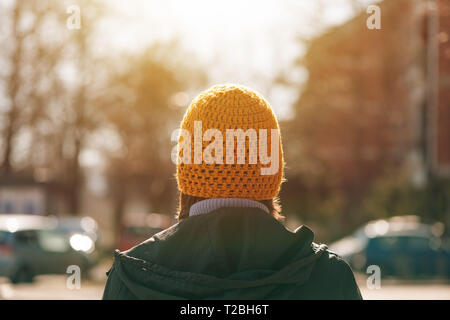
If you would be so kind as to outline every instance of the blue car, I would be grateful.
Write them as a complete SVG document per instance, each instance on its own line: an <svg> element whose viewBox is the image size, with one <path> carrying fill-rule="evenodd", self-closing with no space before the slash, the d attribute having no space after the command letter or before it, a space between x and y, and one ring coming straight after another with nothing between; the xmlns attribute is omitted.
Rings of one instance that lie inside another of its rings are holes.
<svg viewBox="0 0 450 320"><path fill-rule="evenodd" d="M373 221L368 223L353 234L330 245L330 249L341 256L356 270L365 273L369 265L379 265L382 277L392 276L402 278L425 278L434 277L450 279L450 254L447 244L441 236L444 230L442 222L431 225L421 223L417 216L403 216L384 220Z"/></svg>

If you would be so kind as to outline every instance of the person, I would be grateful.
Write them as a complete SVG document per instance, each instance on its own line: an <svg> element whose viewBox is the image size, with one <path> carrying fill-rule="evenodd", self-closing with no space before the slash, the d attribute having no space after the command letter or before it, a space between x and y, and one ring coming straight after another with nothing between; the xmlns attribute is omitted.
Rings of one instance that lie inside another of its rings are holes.
<svg viewBox="0 0 450 320"><path fill-rule="evenodd" d="M114 262L109 274L102 299L362 299L352 271L348 264L324 245L313 242L314 234L307 226L302 226L293 232L284 227L278 197L283 177L283 152L278 123L269 103L258 93L244 86L231 84L215 86L201 93L189 106L181 123L176 155L178 188L180 192L178 214L178 223L125 252L115 251Z"/></svg>

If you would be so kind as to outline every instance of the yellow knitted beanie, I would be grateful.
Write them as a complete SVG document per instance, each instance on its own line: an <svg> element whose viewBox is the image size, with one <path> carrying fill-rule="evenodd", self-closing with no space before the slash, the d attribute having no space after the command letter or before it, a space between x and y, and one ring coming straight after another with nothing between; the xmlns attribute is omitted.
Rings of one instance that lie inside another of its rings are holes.
<svg viewBox="0 0 450 320"><path fill-rule="evenodd" d="M179 190L188 195L206 198L243 198L257 200L265 200L274 198L278 194L282 180L284 163L278 122L269 104L261 95L250 89L239 85L217 85L203 92L194 99L188 108L181 123L180 134L178 138L178 148L177 181ZM237 133L245 133L245 136L233 135L233 131ZM212 142L216 142L215 147L220 147L223 151L212 147ZM257 141L251 142L255 137L255 132ZM213 131L208 129L218 129Z"/></svg>

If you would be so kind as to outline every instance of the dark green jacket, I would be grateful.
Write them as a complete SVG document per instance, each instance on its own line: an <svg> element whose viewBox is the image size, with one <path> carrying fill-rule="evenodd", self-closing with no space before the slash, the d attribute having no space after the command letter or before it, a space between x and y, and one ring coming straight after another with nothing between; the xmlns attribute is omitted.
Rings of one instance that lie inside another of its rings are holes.
<svg viewBox="0 0 450 320"><path fill-rule="evenodd" d="M260 209L246 208L223 208L207 214L191 217L152 237L141 244L125 252L116 251L113 266L109 272L103 298L108 299L362 299L350 266L335 254L327 250L326 246L313 243L314 232L304 226L292 233L270 215Z"/></svg>

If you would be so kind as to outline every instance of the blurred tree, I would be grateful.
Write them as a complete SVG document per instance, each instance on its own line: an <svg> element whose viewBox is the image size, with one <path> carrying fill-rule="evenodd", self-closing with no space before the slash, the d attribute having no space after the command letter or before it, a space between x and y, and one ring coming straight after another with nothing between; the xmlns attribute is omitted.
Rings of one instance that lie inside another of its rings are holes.
<svg viewBox="0 0 450 320"><path fill-rule="evenodd" d="M98 125L100 120L94 104L97 97L98 80L103 75L99 58L93 54L95 25L103 9L97 1L80 0L76 2L81 9L81 29L68 29L66 22L69 16L66 10L74 2L51 0L43 3L32 1L13 1L3 5L1 22L4 32L0 38L3 50L0 54L1 62L4 66L0 79L4 89L0 94L4 103L0 106L1 118L1 143L0 174L6 175L17 174L22 171L34 174L39 180L50 181L55 185L54 191L64 199L65 207L60 209L72 214L79 214L80 190L83 183L79 160L79 156L89 136Z"/></svg>
<svg viewBox="0 0 450 320"><path fill-rule="evenodd" d="M53 15L60 10L65 13L65 9L57 2L38 3L33 1L14 1L1 4L1 24L2 34L0 38L2 49L0 53L1 72L0 76L1 86L1 104L0 108L1 124L1 142L2 152L0 160L0 169L2 174L11 174L13 170L13 162L16 155L17 137L32 124L42 117L48 96L52 95L56 85L53 75L62 50L62 41L52 42L48 40L48 27L52 24Z"/></svg>
<svg viewBox="0 0 450 320"><path fill-rule="evenodd" d="M368 192L362 203L361 209L366 215L365 219L378 219L401 215L419 215L424 222L433 223L437 221L444 222L448 227L450 218L447 213L449 211L447 198L450 193L450 185L446 180L437 181L436 194L430 195L427 189L414 187L410 182L411 174L406 168L402 167L394 170L389 170L379 177L376 182L371 185ZM429 201L433 201L438 213L437 217L427 212L430 206Z"/></svg>
<svg viewBox="0 0 450 320"><path fill-rule="evenodd" d="M372 185L363 202L362 209L367 215L368 219L379 219L386 218L397 215L422 215L425 209L425 190L414 188L409 181L409 175L405 169L389 171L383 175Z"/></svg>
<svg viewBox="0 0 450 320"><path fill-rule="evenodd" d="M70 41L67 45L66 59L65 63L73 68L76 72L74 84L67 86L67 93L70 102L65 105L65 110L62 121L57 137L61 139L58 145L64 147L62 151L64 155L63 169L57 178L63 189L70 213L75 215L79 213L81 198L81 189L84 183L83 175L80 164L80 155L91 135L95 130L101 126L103 119L99 111L99 100L101 96L100 91L104 83L103 78L106 73L107 66L99 56L94 53L96 46L96 24L104 13L105 7L100 2L84 0L78 0L77 2L82 11L82 24L80 29L72 31Z"/></svg>
<svg viewBox="0 0 450 320"><path fill-rule="evenodd" d="M175 167L171 160L171 150L175 143L171 142L171 132L176 129L189 101L189 90L196 90L207 81L204 74L197 69L194 62L178 48L177 41L170 44L156 44L146 49L139 55L122 57L123 64L116 65L104 103L104 113L122 139L120 151L109 155L109 168L108 173L111 193L115 203L116 232L120 231L125 206L130 196L140 196L154 212L173 214L176 204L176 184L174 176Z"/></svg>
<svg viewBox="0 0 450 320"><path fill-rule="evenodd" d="M308 221L327 221L338 227L330 229L331 237L348 232L369 218L365 212L361 212L362 201L373 183L389 168L398 168L407 158L410 151L417 147L416 114L423 101L422 57L421 17L413 4L406 0L398 1L387 1L383 3L383 28L391 32L367 30L365 11L343 25L334 27L310 42L306 55L298 60L298 65L307 67L309 74L307 83L301 90L300 97L295 105L295 119L284 124L286 138L289 142L286 152L288 180L282 194L286 209ZM297 205L303 201L308 204L304 211L299 211Z"/></svg>

